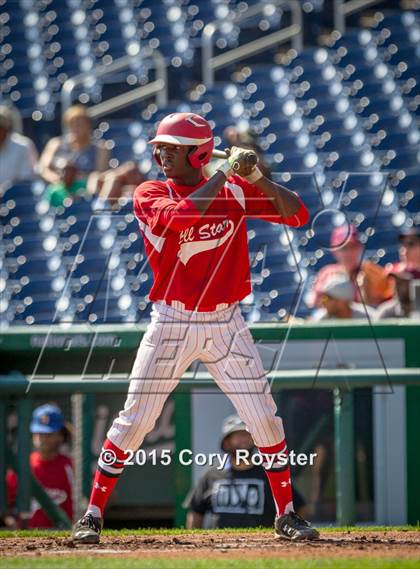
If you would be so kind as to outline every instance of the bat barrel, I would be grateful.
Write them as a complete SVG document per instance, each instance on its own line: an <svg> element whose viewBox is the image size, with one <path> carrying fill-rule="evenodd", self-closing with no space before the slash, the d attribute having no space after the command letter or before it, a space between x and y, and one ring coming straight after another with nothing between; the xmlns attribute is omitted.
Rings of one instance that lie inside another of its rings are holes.
<svg viewBox="0 0 420 569"><path fill-rule="evenodd" d="M226 159L227 157L226 153L222 150L216 149L214 149L212 153L212 157L218 159Z"/></svg>
<svg viewBox="0 0 420 569"><path fill-rule="evenodd" d="M226 153L223 151L218 149L214 149L212 153L212 158L217 159L226 159L227 157ZM255 165L258 161L258 157L253 154L251 154L248 158L251 164Z"/></svg>

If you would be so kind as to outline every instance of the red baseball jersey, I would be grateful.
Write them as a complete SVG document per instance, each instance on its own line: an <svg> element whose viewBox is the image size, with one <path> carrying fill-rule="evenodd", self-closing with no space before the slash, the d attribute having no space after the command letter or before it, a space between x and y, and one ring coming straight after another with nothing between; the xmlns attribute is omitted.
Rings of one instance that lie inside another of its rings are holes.
<svg viewBox="0 0 420 569"><path fill-rule="evenodd" d="M61 454L50 460L44 460L38 452L32 452L30 456L30 465L32 473L54 502L62 508L71 520L73 515L72 498L72 462L70 458ZM52 522L42 509L37 501L34 498L31 503L31 508L32 516L29 521L28 528L50 528L54 526ZM16 472L9 470L7 473L8 503L10 508L14 506L16 498L17 484L18 482Z"/></svg>
<svg viewBox="0 0 420 569"><path fill-rule="evenodd" d="M138 220L143 237L146 251L154 276L154 283L149 294L151 301L163 300L168 304L175 300L184 303L186 310L213 311L220 304L229 304L242 299L251 292L249 258L246 225L245 221L247 216L298 227L305 224L308 219L308 212L302 201L299 210L295 215L285 218L279 215L270 200L262 191L238 176L231 176L203 215L188 197L208 180L204 179L196 186L176 185L173 180L162 181L147 181L138 186L134 195L134 212Z"/></svg>

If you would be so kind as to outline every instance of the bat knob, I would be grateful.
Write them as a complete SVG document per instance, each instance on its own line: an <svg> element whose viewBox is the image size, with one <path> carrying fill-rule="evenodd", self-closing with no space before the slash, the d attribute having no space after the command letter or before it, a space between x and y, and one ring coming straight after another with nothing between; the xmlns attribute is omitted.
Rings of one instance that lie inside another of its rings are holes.
<svg viewBox="0 0 420 569"><path fill-rule="evenodd" d="M255 165L258 163L258 158L255 153L250 153L248 157L248 160L249 164L254 166Z"/></svg>

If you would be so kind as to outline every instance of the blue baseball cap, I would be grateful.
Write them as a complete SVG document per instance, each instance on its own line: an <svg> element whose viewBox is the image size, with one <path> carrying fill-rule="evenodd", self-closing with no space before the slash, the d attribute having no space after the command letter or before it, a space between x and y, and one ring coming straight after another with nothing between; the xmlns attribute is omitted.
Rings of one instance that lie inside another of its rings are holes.
<svg viewBox="0 0 420 569"><path fill-rule="evenodd" d="M46 404L36 408L33 412L30 428L31 433L54 433L62 430L64 426L64 418L61 410L58 406L50 404Z"/></svg>

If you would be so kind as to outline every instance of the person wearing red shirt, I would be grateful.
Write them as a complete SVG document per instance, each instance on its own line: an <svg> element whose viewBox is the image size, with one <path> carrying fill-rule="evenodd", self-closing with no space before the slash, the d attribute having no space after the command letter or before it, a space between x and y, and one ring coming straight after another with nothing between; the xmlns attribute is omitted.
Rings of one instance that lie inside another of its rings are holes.
<svg viewBox="0 0 420 569"><path fill-rule="evenodd" d="M56 405L46 404L34 409L30 430L33 435L33 445L35 449L30 456L30 467L33 475L56 504L61 507L71 521L73 516L72 493L72 486L73 472L71 459L60 452L60 448L64 442L67 433L62 412ZM51 528L55 526L34 498L31 504L31 516L28 522L28 528ZM8 506L12 509L15 503L18 486L18 480L15 471L9 470L6 476L8 495Z"/></svg>
<svg viewBox="0 0 420 569"><path fill-rule="evenodd" d="M330 247L337 263L325 265L317 274L310 290L305 299L310 308L320 308L325 284L332 279L349 279L353 289L352 301L375 307L392 297L393 288L383 267L369 260L362 260L364 248L357 230L353 225L344 224L333 229L330 240Z"/></svg>
<svg viewBox="0 0 420 569"><path fill-rule="evenodd" d="M153 303L151 321L141 342L130 378L129 392L123 409L110 427L99 459L87 512L73 527L73 540L77 543L99 543L105 505L123 469L128 452L137 450L147 434L152 430L165 402L190 364L197 359L202 361L221 389L227 394L265 459L263 464L271 489L276 509L275 530L277 536L293 540L318 539L318 532L294 512L287 449L282 421L276 414L276 408L259 354L240 311L239 303L251 290L248 246L245 220L247 216L258 217L267 221L299 227L307 222L309 213L297 194L267 179L258 168L256 154L249 150L232 147L227 158L210 178L204 177L203 168L211 159L214 143L210 124L202 117L192 113L174 113L161 120L153 141L155 157L167 180L143 182L134 193L134 208L155 280L148 296Z"/></svg>

